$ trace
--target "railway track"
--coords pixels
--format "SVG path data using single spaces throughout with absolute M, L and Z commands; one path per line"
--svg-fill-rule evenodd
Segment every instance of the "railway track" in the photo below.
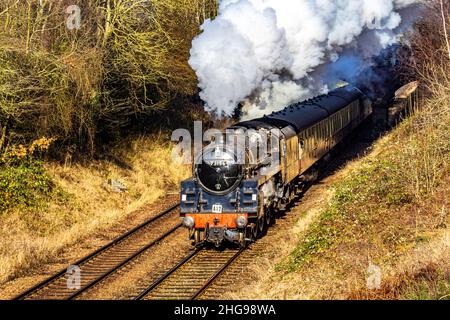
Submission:
M 194 300 L 200 298 L 246 249 L 227 250 L 221 251 L 204 249 L 200 249 L 192 252 L 175 266 L 160 277 L 150 285 L 134 299 L 139 300 L 172 299 Z
M 90 289 L 103 280 L 138 258 L 144 253 L 173 233 L 182 226 L 176 218 L 178 214 L 179 203 L 177 203 L 121 236 L 115 239 L 106 245 L 76 262 L 72 265 L 79 271 L 80 277 L 79 285 L 68 285 L 71 279 L 67 269 L 62 270 L 56 274 L 17 296 L 14 300 L 68 300 L 76 298 Z

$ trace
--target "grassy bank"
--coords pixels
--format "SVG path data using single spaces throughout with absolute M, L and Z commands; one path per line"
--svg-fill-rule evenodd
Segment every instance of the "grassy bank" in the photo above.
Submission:
M 397 264 L 420 245 L 429 243 L 445 234 L 450 226 L 448 207 L 450 160 L 450 117 L 447 109 L 429 107 L 405 122 L 391 134 L 381 140 L 375 147 L 372 153 L 357 163 L 344 178 L 333 186 L 333 196 L 328 206 L 320 215 L 318 220 L 300 240 L 298 244 L 286 260 L 277 267 L 281 271 L 294 274 L 306 269 L 314 269 L 331 268 L 337 278 L 355 280 L 355 291 L 359 287 L 364 288 L 372 264 L 382 269 L 385 277 L 402 277 L 403 269 Z M 448 271 L 444 261 L 430 261 L 438 275 L 445 278 Z M 408 278 L 414 278 L 415 272 L 408 271 Z M 421 263 L 416 266 L 419 272 L 424 267 Z M 445 253 L 449 249 L 444 246 Z M 428 260 L 424 256 L 422 262 Z
M 420 299 L 446 299 L 450 291 L 449 281 L 450 269 L 450 215 L 449 211 L 450 177 L 450 117 L 448 108 L 440 108 L 436 102 L 429 101 L 429 106 L 377 141 L 366 155 L 348 163 L 327 179 L 314 186 L 311 197 L 308 193 L 289 214 L 297 216 L 291 224 L 271 236 L 269 256 L 256 260 L 251 272 L 255 278 L 254 283 L 248 284 L 229 297 L 236 299 Z
M 168 191 L 176 191 L 180 181 L 190 175 L 190 168 L 172 163 L 171 158 L 172 146 L 161 138 L 153 136 L 130 139 L 115 147 L 111 152 L 121 161 L 93 161 L 86 165 L 66 163 L 62 164 L 54 162 L 44 163 L 34 160 L 33 165 L 21 164 L 0 170 L 0 184 L 11 191 L 11 196 L 2 198 L 14 199 L 15 203 L 3 204 L 5 208 L 0 212 L 0 284 L 25 272 L 30 268 L 54 259 L 64 249 L 80 241 L 100 230 L 104 230 L 127 217 L 130 213 L 144 205 L 153 203 Z M 109 184 L 112 180 L 120 182 L 128 189 L 124 192 L 114 192 Z M 130 227 L 134 224 L 130 221 Z
M 341 181 L 334 186 L 334 196 L 329 206 L 320 217 L 320 222 L 316 224 L 294 252 L 285 267 L 288 270 L 294 270 L 304 263 L 326 251 L 332 251 L 337 254 L 343 248 L 348 249 L 352 247 L 356 250 L 363 248 L 368 251 L 378 253 L 371 259 L 378 261 L 417 241 L 426 240 L 428 231 L 434 227 L 445 226 L 447 217 L 444 200 L 441 204 L 442 210 L 420 210 L 443 188 L 447 188 L 450 165 L 450 119 L 448 109 L 427 109 L 405 122 L 393 133 L 381 141 L 374 152 L 364 160 Z

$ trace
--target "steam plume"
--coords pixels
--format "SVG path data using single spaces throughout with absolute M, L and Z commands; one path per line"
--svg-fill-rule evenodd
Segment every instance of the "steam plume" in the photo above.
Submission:
M 415 7 L 418 0 L 221 0 L 219 8 L 219 14 L 215 19 L 206 21 L 202 27 L 203 33 L 194 39 L 189 62 L 198 75 L 201 98 L 205 101 L 206 110 L 222 115 L 231 115 L 239 103 L 244 102 L 244 117 L 256 117 L 284 107 L 288 104 L 327 91 L 341 79 L 348 81 L 359 75 L 363 69 L 371 63 L 371 59 L 388 46 L 398 42 L 401 34 L 410 23 L 411 9 Z

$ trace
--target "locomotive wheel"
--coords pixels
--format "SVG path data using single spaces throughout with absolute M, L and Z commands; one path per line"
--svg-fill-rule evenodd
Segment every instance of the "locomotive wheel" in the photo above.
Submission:
M 263 217 L 259 218 L 257 223 L 258 229 L 257 227 L 258 231 L 258 235 L 260 235 L 264 232 L 265 226 L 265 219 L 266 221 L 265 214 Z
M 259 233 L 259 229 L 257 225 L 257 222 L 256 224 L 252 224 L 251 229 L 251 237 L 252 241 L 256 241 L 258 237 Z M 259 219 L 258 220 L 259 222 Z
M 273 217 L 272 211 L 269 209 L 267 209 L 265 215 L 265 222 L 267 227 L 272 225 Z
M 201 242 L 201 236 L 200 229 L 199 231 L 198 229 L 194 231 L 194 245 L 196 245 Z
M 247 226 L 245 231 L 246 245 L 249 243 L 251 243 L 253 240 L 253 224 L 251 224 Z

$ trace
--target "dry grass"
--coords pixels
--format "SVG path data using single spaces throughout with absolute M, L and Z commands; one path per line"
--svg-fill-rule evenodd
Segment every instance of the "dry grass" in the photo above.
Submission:
M 449 205 L 450 182 L 448 174 L 449 162 L 441 162 L 440 170 L 430 169 L 430 173 L 440 171 L 440 178 L 430 191 L 422 190 L 418 198 L 414 198 L 416 185 L 409 185 L 409 179 L 404 172 L 411 170 L 404 160 L 400 172 L 391 171 L 383 172 L 372 164 L 380 161 L 384 166 L 387 159 L 397 159 L 402 153 L 405 158 L 411 156 L 408 150 L 411 146 L 407 143 L 400 143 L 399 138 L 418 118 L 410 120 L 395 131 L 378 141 L 371 152 L 364 158 L 351 162 L 333 177 L 337 181 L 322 194 L 312 195 L 322 199 L 308 209 L 298 222 L 283 232 L 284 236 L 273 242 L 275 255 L 257 262 L 257 267 L 251 270 L 257 274 L 256 282 L 230 297 L 236 299 L 316 299 L 379 298 L 383 299 L 398 298 L 414 298 L 415 281 L 428 279 L 421 275 L 425 269 L 436 270 L 434 280 L 447 279 L 450 269 L 448 262 L 450 222 Z M 368 267 L 372 263 L 380 267 L 382 272 L 382 291 L 367 291 Z M 339 205 L 330 217 L 330 208 L 336 207 L 336 200 L 351 194 L 352 198 Z M 366 173 L 371 172 L 370 179 L 367 183 L 359 179 Z M 382 196 L 373 187 L 390 191 L 379 198 L 374 196 Z M 379 185 L 380 181 L 391 178 L 390 185 Z M 408 198 L 403 198 L 404 186 L 408 186 Z M 391 180 L 398 174 L 404 178 Z M 438 298 L 445 295 L 441 290 Z M 410 172 L 410 177 L 415 177 L 414 172 Z M 422 291 L 417 297 L 425 296 Z M 415 156 L 407 160 L 415 161 Z M 424 150 L 416 156 L 421 157 Z M 424 111 L 419 118 L 429 111 Z
M 355 290 L 349 294 L 349 298 L 354 299 L 443 299 L 450 294 L 450 262 L 448 258 L 450 255 L 450 228 L 437 232 L 432 239 L 418 245 L 407 254 L 402 257 L 397 263 L 384 269 L 383 282 L 381 288 L 377 290 L 367 290 L 366 288 L 359 290 Z
M 190 168 L 171 163 L 171 145 L 156 137 L 139 137 L 122 146 L 118 146 L 114 154 L 127 154 L 126 158 L 122 157 L 131 168 L 124 169 L 108 161 L 98 161 L 86 166 L 75 164 L 62 165 L 55 163 L 47 164 L 46 169 L 57 185 L 69 195 L 65 201 L 56 198 L 52 199 L 46 209 L 11 210 L 0 215 L 0 284 L 25 272 L 29 268 L 53 259 L 63 249 L 85 238 L 99 230 L 103 230 L 126 218 L 128 214 L 145 204 L 153 203 L 166 194 L 167 190 L 176 191 L 180 181 L 190 175 Z M 115 193 L 108 190 L 103 184 L 109 179 L 116 179 L 128 186 L 128 193 Z

